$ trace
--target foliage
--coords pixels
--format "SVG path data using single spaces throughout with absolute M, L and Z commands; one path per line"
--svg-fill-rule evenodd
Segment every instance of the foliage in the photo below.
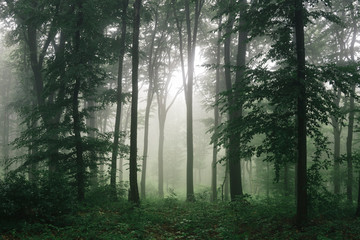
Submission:
M 15 221 L 24 221 L 53 223 L 57 219 L 65 214 L 69 214 L 75 207 L 74 189 L 67 179 L 63 176 L 60 175 L 49 177 L 47 172 L 38 172 L 38 177 L 36 182 L 29 182 L 22 174 L 10 173 L 4 180 L 0 180 L 0 220 L 1 224 L 0 225 L 5 227 Z
M 347 239 L 356 238 L 360 232 L 359 221 L 349 218 L 349 213 L 354 210 L 339 204 L 339 212 L 327 204 L 328 211 L 322 214 L 311 215 L 310 223 L 299 231 L 294 224 L 293 213 L 294 200 L 287 198 L 271 198 L 255 200 L 248 197 L 242 200 L 231 203 L 199 201 L 195 203 L 186 203 L 173 198 L 159 200 L 155 199 L 144 201 L 140 207 L 135 207 L 124 199 L 114 202 L 103 201 L 102 203 L 81 206 L 72 214 L 66 215 L 62 224 L 55 222 L 50 224 L 37 222 L 24 224 L 13 231 L 4 231 L 0 236 L 5 238 L 30 239 L 313 239 L 314 235 L 319 239 Z M 324 217 L 332 216 L 328 220 Z

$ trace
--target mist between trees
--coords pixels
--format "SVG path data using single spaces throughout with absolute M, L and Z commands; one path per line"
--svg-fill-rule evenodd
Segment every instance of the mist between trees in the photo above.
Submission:
M 351 207 L 357 202 L 356 216 L 360 215 L 359 200 L 359 135 L 358 116 L 359 52 L 358 30 L 360 6 L 358 1 L 309 1 L 183 0 L 123 1 L 107 0 L 73 0 L 69 1 L 1 0 L 0 94 L 1 200 L 11 199 L 5 188 L 17 183 L 38 185 L 38 189 L 55 189 L 50 199 L 56 199 L 56 192 L 66 199 L 70 195 L 75 202 L 84 202 L 96 189 L 106 189 L 111 202 L 126 198 L 139 207 L 144 199 L 176 197 L 188 202 L 204 201 L 219 201 L 246 202 L 248 197 L 266 199 L 284 196 L 293 202 L 297 226 L 304 226 L 313 212 L 329 202 L 344 202 Z M 10 216 L 18 214 L 4 207 L 0 211 Z

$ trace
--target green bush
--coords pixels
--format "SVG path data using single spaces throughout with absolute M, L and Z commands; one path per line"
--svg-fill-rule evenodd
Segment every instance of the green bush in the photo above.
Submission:
M 10 174 L 2 181 L 0 179 L 0 218 L 10 218 L 19 219 L 26 218 L 27 216 L 32 214 L 32 210 L 39 200 L 37 195 L 38 191 L 36 184 L 31 183 L 25 179 L 24 175 Z
M 0 222 L 23 220 L 28 221 L 38 221 L 53 222 L 59 217 L 73 210 L 75 205 L 75 196 L 72 185 L 62 176 L 48 176 L 47 172 L 38 173 L 38 181 L 31 182 L 25 178 L 24 174 L 11 173 L 6 176 L 4 180 L 0 180 Z

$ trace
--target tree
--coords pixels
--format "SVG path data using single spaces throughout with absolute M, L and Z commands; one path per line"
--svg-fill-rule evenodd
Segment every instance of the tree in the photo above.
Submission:
M 230 1 L 228 8 L 229 14 L 228 20 L 226 24 L 226 38 L 224 44 L 225 79 L 227 92 L 228 114 L 228 155 L 230 183 L 230 192 L 232 201 L 236 200 L 238 197 L 243 195 L 241 175 L 241 167 L 240 160 L 241 156 L 240 147 L 240 134 L 236 129 L 243 114 L 242 111 L 241 94 L 241 90 L 244 86 L 244 77 L 247 37 L 247 32 L 245 28 L 246 23 L 245 21 L 246 1 L 239 1 L 240 17 L 238 29 L 238 45 L 236 63 L 236 69 L 235 84 L 232 83 L 231 76 L 231 58 L 230 54 L 231 42 L 231 34 L 233 30 L 233 26 L 235 21 L 234 1 Z
M 172 99 L 168 105 L 167 103 L 168 97 L 171 85 L 172 73 L 175 68 L 176 61 L 172 60 L 171 45 L 170 43 L 167 49 L 163 49 L 164 53 L 160 52 L 163 56 L 163 58 L 158 60 L 157 65 L 155 72 L 155 81 L 154 81 L 158 107 L 159 131 L 158 157 L 158 176 L 159 174 L 158 186 L 159 196 L 162 197 L 164 196 L 164 153 L 165 131 L 165 124 L 168 112 L 174 103 L 177 97 L 181 92 L 182 89 L 179 90 Z M 167 57 L 167 61 L 165 66 L 163 66 L 163 74 L 159 74 L 160 67 L 163 65 L 162 62 L 165 62 Z M 163 42 L 159 43 L 164 46 Z
M 137 118 L 138 96 L 138 77 L 139 55 L 139 36 L 140 20 L 141 0 L 135 0 L 133 7 L 134 7 L 133 22 L 133 28 L 132 55 L 132 87 L 131 110 L 131 116 L 130 139 L 130 170 L 129 177 L 130 181 L 129 200 L 130 201 L 136 204 L 140 203 L 137 181 Z
M 173 11 L 179 36 L 179 50 L 182 74 L 186 106 L 186 111 L 187 141 L 187 156 L 186 179 L 186 195 L 187 201 L 195 201 L 194 193 L 193 172 L 194 153 L 193 138 L 193 93 L 194 71 L 194 67 L 195 53 L 199 23 L 202 8 L 204 4 L 204 0 L 195 0 L 194 5 L 195 5 L 193 23 L 193 27 L 192 29 L 191 17 L 190 0 L 184 0 L 185 13 L 185 17 L 187 40 L 187 72 L 185 72 L 185 67 L 183 49 L 184 42 L 183 38 L 182 29 L 182 22 L 177 14 L 178 9 L 176 8 L 175 1 L 172 2 Z
M 1 126 L 2 132 L 2 144 L 1 148 L 2 152 L 2 157 L 1 166 L 4 170 L 4 174 L 5 173 L 9 172 L 7 170 L 9 162 L 10 151 L 9 150 L 9 146 L 10 140 L 9 142 L 10 130 L 10 105 L 9 107 L 10 97 L 11 77 L 9 73 L 9 70 L 4 67 L 2 62 L 1 65 L 1 70 L 2 74 L 1 79 L 2 83 L 4 81 L 3 85 L 1 89 L 2 114 L 2 118 L 0 121 L 2 122 Z
M 33 1 L 28 5 L 27 5 L 20 1 L 15 2 L 11 1 L 6 1 L 9 14 L 17 20 L 18 26 L 24 36 L 19 38 L 21 42 L 25 37 L 25 42 L 28 48 L 29 54 L 29 58 L 34 78 L 33 83 L 37 101 L 37 105 L 41 112 L 41 117 L 47 129 L 50 131 L 59 124 L 61 113 L 61 108 L 55 114 L 49 115 L 45 112 L 46 105 L 53 103 L 54 96 L 45 99 L 44 89 L 48 86 L 45 85 L 43 74 L 42 74 L 45 57 L 48 51 L 50 43 L 54 40 L 57 31 L 55 25 L 58 19 L 59 13 L 63 6 L 58 2 L 47 4 L 41 4 L 37 1 Z M 58 166 L 58 147 L 54 144 L 57 140 L 57 136 L 53 134 L 52 138 L 48 145 L 49 169 L 51 172 L 55 172 Z M 41 28 L 46 33 L 42 36 L 46 39 L 41 46 L 39 39 L 39 34 Z M 44 12 L 41 19 L 37 18 L 28 18 L 27 15 L 37 16 L 37 12 Z M 60 96 L 63 91 L 59 91 L 58 100 L 62 101 L 64 96 Z
M 187 127 L 187 157 L 186 180 L 187 182 L 186 187 L 187 191 L 186 195 L 187 201 L 194 201 L 195 199 L 194 193 L 193 174 L 194 149 L 193 142 L 193 92 L 194 70 L 195 53 L 199 23 L 201 11 L 205 0 L 195 0 L 194 21 L 194 25 L 192 30 L 191 27 L 191 21 L 190 2 L 189 0 L 185 0 L 186 30 L 187 36 L 187 83 L 184 82 L 184 90 L 186 102 L 186 107 L 187 111 L 186 113 L 187 119 L 186 123 Z
M 13 36 L 17 42 L 25 43 L 28 54 L 25 55 L 30 63 L 34 78 L 33 87 L 36 98 L 36 108 L 23 111 L 24 123 L 37 123 L 28 125 L 21 134 L 14 142 L 18 148 L 29 146 L 36 151 L 29 151 L 26 160 L 18 170 L 38 162 L 47 160 L 51 178 L 58 174 L 65 174 L 75 178 L 79 200 L 83 200 L 85 194 L 87 166 L 92 172 L 96 169 L 94 155 L 105 152 L 108 144 L 105 136 L 99 134 L 95 137 L 96 129 L 92 127 L 87 128 L 83 119 L 92 115 L 96 107 L 81 107 L 87 102 L 93 101 L 97 88 L 104 83 L 105 74 L 101 66 L 110 61 L 109 46 L 110 39 L 103 34 L 106 24 L 114 20 L 113 14 L 116 9 L 112 7 L 115 3 L 110 0 L 105 2 L 73 1 L 70 4 L 55 0 L 50 2 L 32 1 L 9 1 L 5 4 L 0 2 L 9 15 L 17 21 L 17 28 Z M 83 19 L 95 20 L 89 22 Z M 89 105 L 97 105 L 93 102 Z
M 96 135 L 97 123 L 94 108 L 96 108 L 96 106 L 95 99 L 89 99 L 91 100 L 87 101 L 86 107 L 89 111 L 90 112 L 88 117 L 86 120 L 86 124 L 88 131 L 88 138 L 91 139 L 96 139 Z M 94 187 L 98 186 L 98 159 L 95 149 L 91 150 L 90 149 L 89 158 L 90 178 L 90 186 Z
M 296 43 L 297 65 L 296 92 L 297 90 L 297 110 L 296 114 L 297 130 L 297 193 L 296 195 L 297 199 L 296 218 L 297 224 L 301 226 L 306 222 L 307 216 L 307 175 L 306 177 L 307 169 L 307 161 L 306 136 L 307 138 L 306 121 L 307 117 L 306 110 L 306 90 L 305 67 L 305 57 L 304 34 L 304 19 L 303 0 L 295 0 L 295 29 Z
M 158 29 L 159 8 L 159 4 L 156 4 L 154 11 L 154 29 L 152 29 L 150 43 L 147 72 L 148 72 L 149 87 L 148 87 L 146 104 L 145 115 L 144 138 L 143 159 L 142 163 L 141 182 L 141 198 L 145 199 L 146 180 L 147 162 L 149 130 L 149 126 L 150 114 L 151 106 L 154 94 L 154 78 L 155 64 L 158 58 L 157 53 L 154 53 L 155 47 L 155 40 Z
M 336 194 L 340 194 L 340 144 L 341 132 L 342 128 L 340 124 L 340 119 L 335 116 L 332 116 L 331 119 L 333 128 L 334 140 L 334 177 L 333 181 L 334 185 L 334 193 Z M 338 91 L 333 94 L 336 94 L 336 98 L 334 98 L 334 103 L 338 108 L 340 107 L 341 91 L 339 88 Z
M 74 137 L 76 153 L 76 175 L 78 200 L 83 201 L 85 197 L 85 165 L 83 157 L 83 144 L 81 134 L 81 121 L 79 111 L 79 100 L 80 86 L 82 81 L 82 77 L 78 71 L 74 78 L 75 83 L 74 83 L 72 99 L 72 111 L 73 123 Z M 76 29 L 73 41 L 74 41 L 74 54 L 78 57 L 75 63 L 75 67 L 81 70 L 84 60 L 80 51 L 81 47 L 81 31 L 83 23 L 83 0 L 78 0 L 76 6 L 77 12 L 76 25 Z
M 346 143 L 347 165 L 348 169 L 347 192 L 347 200 L 352 204 L 353 199 L 352 194 L 353 179 L 352 152 L 353 136 L 355 108 L 355 93 L 356 85 L 354 82 L 351 87 L 351 91 L 350 95 L 349 106 L 348 134 Z M 350 9 L 350 16 L 351 21 L 350 25 L 353 30 L 352 38 L 350 48 L 350 56 L 351 62 L 355 62 L 355 46 L 358 30 L 358 18 L 353 5 L 351 1 L 345 1 L 348 5 Z M 356 214 L 360 216 L 360 212 L 358 210 Z
M 219 28 L 217 34 L 218 35 L 217 40 L 216 61 L 216 70 L 215 91 L 215 97 L 214 118 L 214 129 L 213 150 L 212 164 L 212 168 L 211 177 L 212 175 L 211 186 L 212 191 L 211 200 L 216 202 L 217 198 L 217 163 L 218 141 L 218 136 L 217 129 L 219 125 L 220 114 L 219 113 L 219 108 L 217 104 L 215 104 L 219 101 L 220 87 L 220 72 L 221 50 L 221 31 L 220 26 L 222 25 L 222 21 L 221 16 L 218 21 L 218 26 Z
M 127 22 L 127 10 L 129 2 L 130 1 L 126 0 L 122 2 L 121 25 L 121 33 L 119 43 L 120 46 L 118 60 L 118 71 L 117 82 L 116 105 L 116 111 L 115 122 L 114 137 L 112 153 L 111 165 L 111 169 L 110 184 L 114 195 L 116 198 L 116 181 L 117 163 L 117 159 L 119 147 L 120 126 L 120 122 L 122 115 L 121 113 L 123 101 L 122 90 L 123 65 L 125 51 L 126 36 Z

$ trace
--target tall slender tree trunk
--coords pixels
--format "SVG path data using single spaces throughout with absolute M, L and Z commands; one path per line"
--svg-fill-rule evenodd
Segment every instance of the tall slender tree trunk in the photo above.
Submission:
M 90 159 L 89 163 L 90 173 L 90 186 L 94 187 L 98 186 L 98 172 L 97 155 L 95 151 L 94 150 L 90 150 Z M 95 130 L 97 126 L 96 122 L 96 118 L 94 110 L 95 105 L 95 101 L 93 100 L 89 100 L 86 107 L 90 109 L 90 115 L 88 119 L 86 119 L 86 125 L 90 128 L 88 136 L 93 139 L 97 138 L 96 137 L 96 133 Z
M 193 31 L 192 32 L 191 25 L 190 0 L 185 0 L 186 29 L 187 35 L 187 58 L 188 66 L 187 78 L 188 76 L 187 86 L 183 87 L 188 89 L 185 92 L 187 121 L 187 161 L 186 176 L 187 182 L 186 187 L 186 195 L 187 201 L 195 201 L 194 191 L 193 168 L 194 155 L 193 136 L 193 92 L 194 70 L 195 51 L 197 39 L 197 35 L 198 29 L 199 19 L 204 0 L 195 0 L 195 11 Z
M 172 3 L 177 28 L 179 35 L 180 49 L 180 57 L 184 90 L 186 104 L 186 108 L 187 142 L 187 155 L 186 178 L 186 195 L 187 201 L 195 201 L 194 191 L 193 168 L 194 155 L 193 150 L 193 106 L 193 90 L 194 66 L 195 52 L 199 20 L 200 15 L 204 0 L 195 0 L 195 5 L 194 22 L 193 31 L 191 28 L 190 0 L 185 0 L 186 29 L 187 37 L 187 58 L 188 62 L 187 69 L 187 81 L 186 83 L 186 77 L 183 50 L 183 45 L 182 26 L 177 15 L 177 10 L 175 6 L 175 1 L 173 0 Z
M 168 50 L 167 53 L 168 58 L 167 69 L 168 67 L 167 77 L 165 81 L 161 83 L 159 77 L 159 71 L 160 63 L 156 64 L 154 76 L 154 87 L 156 90 L 156 94 L 158 106 L 159 133 L 158 158 L 158 189 L 159 197 L 164 197 L 164 154 L 165 132 L 165 124 L 168 112 L 174 103 L 177 97 L 181 93 L 181 89 L 177 92 L 168 106 L 167 105 L 167 99 L 169 91 L 170 82 L 172 77 L 173 69 L 173 64 L 171 60 L 171 50 Z M 167 180 L 167 186 L 168 184 L 168 178 Z
M 132 92 L 131 115 L 130 140 L 130 163 L 129 176 L 130 184 L 129 201 L 130 201 L 136 204 L 140 204 L 139 194 L 137 180 L 137 125 L 138 93 L 138 77 L 139 55 L 139 38 L 140 20 L 141 0 L 135 0 L 134 4 L 133 27 L 133 35 L 132 58 Z
M 234 21 L 235 16 L 231 11 L 228 17 L 225 30 L 226 30 L 226 35 L 227 37 L 224 42 L 224 56 L 225 72 L 224 70 L 225 78 L 226 88 L 227 92 L 232 90 L 231 69 L 231 50 L 230 52 L 231 47 L 231 43 L 232 33 Z M 229 172 L 228 169 L 230 170 L 231 153 L 230 152 L 231 147 L 230 145 L 231 140 L 229 136 L 228 143 L 228 147 L 226 150 L 226 158 L 227 156 L 226 163 L 226 174 Z M 232 8 L 234 4 L 234 0 L 230 0 L 229 3 L 228 9 Z M 228 97 L 229 106 L 231 105 L 230 100 L 232 101 L 231 95 L 229 92 Z M 230 121 L 230 114 L 229 112 L 228 115 L 228 121 Z M 230 108 L 229 111 L 230 112 Z
M 165 125 L 166 115 L 164 116 L 163 114 L 161 117 L 159 113 L 159 137 L 158 156 L 158 173 L 159 177 L 158 184 L 159 197 L 163 198 L 164 196 L 164 161 L 163 156 L 164 148 L 164 144 L 165 134 L 164 136 L 165 129 Z M 164 106 L 160 106 L 159 104 L 159 108 Z
M 149 130 L 150 113 L 152 100 L 154 95 L 153 90 L 152 81 L 149 82 L 149 87 L 147 95 L 147 102 L 145 112 L 145 116 L 144 137 L 144 143 L 142 164 L 141 179 L 141 184 L 140 182 L 141 188 L 141 198 L 145 200 L 146 194 L 146 179 L 148 150 Z
M 286 162 L 284 168 L 284 194 L 285 196 L 289 196 L 290 194 L 289 179 L 289 164 L 290 163 Z
M 73 127 L 75 140 L 76 158 L 76 168 L 77 196 L 78 200 L 83 201 L 85 197 L 85 163 L 83 157 L 83 146 L 81 134 L 81 119 L 79 111 L 79 97 L 81 82 L 81 77 L 78 72 L 75 76 L 75 81 L 73 90 L 72 103 L 72 107 Z M 74 40 L 74 53 L 78 58 L 78 62 L 74 63 L 80 68 L 83 63 L 82 58 L 80 55 L 80 47 L 81 36 L 80 32 L 83 24 L 83 8 L 82 10 L 83 1 L 79 0 L 77 6 L 78 10 L 77 23 L 76 22 L 77 29 L 75 33 Z
M 126 134 L 129 124 L 130 120 L 129 122 L 130 117 L 131 107 L 128 107 L 127 112 L 126 110 L 126 115 L 125 122 L 123 128 L 124 136 L 121 140 L 121 144 L 124 145 L 126 140 L 127 132 Z M 122 182 L 123 182 L 124 178 L 123 161 L 124 161 L 123 157 L 120 157 L 119 170 L 119 181 Z
M 113 194 L 113 198 L 117 196 L 116 192 L 117 158 L 119 150 L 119 143 L 120 127 L 122 108 L 122 84 L 123 68 L 123 64 L 125 52 L 126 33 L 127 25 L 127 10 L 129 1 L 127 0 L 122 2 L 122 23 L 121 27 L 120 46 L 119 54 L 118 59 L 118 68 L 117 85 L 116 108 L 115 124 L 114 133 L 114 140 L 113 144 L 112 155 L 110 175 L 110 184 Z
M 353 94 L 355 94 L 355 84 L 351 87 L 351 92 L 352 96 L 350 96 L 349 111 L 348 132 L 346 144 L 347 162 L 347 176 L 348 174 L 347 183 L 347 198 L 348 202 L 352 204 L 353 198 L 353 190 L 352 192 L 353 184 L 353 173 L 352 152 L 353 132 L 354 127 L 355 103 L 354 99 Z
M 157 60 L 157 56 L 153 54 L 154 50 L 155 39 L 157 31 L 158 25 L 158 4 L 155 10 L 155 23 L 151 38 L 148 68 L 149 88 L 147 94 L 147 102 L 145 112 L 145 116 L 144 137 L 143 160 L 141 176 L 141 198 L 145 199 L 146 195 L 146 182 L 147 162 L 148 149 L 149 131 L 149 125 L 151 105 L 153 100 L 154 92 L 154 72 L 155 64 Z
M 238 40 L 237 63 L 236 61 L 237 68 L 236 73 L 235 86 L 233 86 L 231 79 L 231 65 L 230 56 L 231 34 L 235 16 L 230 13 L 226 29 L 226 33 L 228 36 L 224 44 L 225 79 L 227 91 L 229 92 L 228 96 L 229 110 L 228 114 L 229 118 L 229 155 L 228 155 L 230 179 L 230 192 L 232 201 L 236 200 L 238 197 L 243 195 L 241 174 L 240 151 L 240 136 L 236 131 L 239 120 L 242 116 L 242 105 L 239 101 L 240 97 L 240 89 L 244 83 L 243 79 L 245 64 L 246 51 L 247 31 L 244 29 L 245 25 L 245 21 L 243 17 L 240 18 L 239 24 L 240 28 L 238 34 Z M 246 1 L 241 0 L 239 3 L 241 7 L 240 14 L 242 17 L 245 12 L 244 8 L 246 5 Z M 234 2 L 231 0 L 229 7 L 233 7 Z M 240 106 L 236 109 L 232 109 L 232 106 Z
M 186 179 L 187 182 L 186 187 L 186 195 L 187 201 L 194 201 L 195 199 L 194 195 L 193 170 L 194 153 L 193 152 L 193 79 L 194 69 L 195 47 L 196 45 L 193 43 L 191 27 L 190 8 L 190 0 L 185 0 L 186 27 L 187 35 L 187 43 L 188 59 L 187 57 L 188 63 L 188 73 L 187 71 L 188 79 L 187 86 L 187 91 L 185 91 L 186 97 L 186 110 L 187 142 L 187 156 Z M 198 7 L 197 3 L 194 4 Z M 196 40 L 196 34 L 194 37 Z M 195 1 L 198 2 L 198 0 Z
M 224 188 L 225 186 L 224 195 L 225 195 L 224 199 L 225 201 L 229 201 L 230 192 L 230 188 L 229 171 L 229 162 L 227 158 L 225 168 L 225 184 Z M 228 150 L 227 151 L 228 153 Z
M 354 127 L 355 103 L 356 85 L 355 82 L 352 86 L 351 91 L 349 111 L 349 116 L 348 133 L 346 145 L 347 155 L 348 178 L 347 185 L 347 199 L 352 205 L 353 197 L 352 189 L 353 185 L 353 171 L 352 154 L 353 132 Z M 358 32 L 358 18 L 355 12 L 354 6 L 352 1 L 346 0 L 350 8 L 352 23 L 353 30 L 351 43 L 350 48 L 351 62 L 355 63 L 355 46 L 357 38 Z M 357 215 L 360 216 L 360 198 L 358 200 L 358 208 Z M 360 189 L 360 178 L 359 180 L 359 191 Z M 358 196 L 360 197 L 360 192 Z
M 9 98 L 9 85 L 11 84 L 7 84 L 5 91 L 4 89 L 5 96 L 3 96 L 5 100 L 3 104 L 4 104 L 3 121 L 3 133 L 2 140 L 3 162 L 4 169 L 5 175 L 8 171 L 7 170 L 9 162 L 9 136 L 10 132 L 9 129 L 10 127 L 9 122 L 10 124 L 9 108 L 8 104 Z M 10 83 L 10 81 L 7 82 Z
M 215 93 L 215 97 L 214 118 L 214 136 L 213 145 L 212 168 L 211 174 L 212 174 L 211 182 L 211 186 L 212 192 L 211 199 L 213 202 L 217 200 L 217 167 L 218 137 L 218 129 L 217 129 L 219 125 L 219 109 L 217 104 L 219 100 L 220 86 L 220 72 L 221 50 L 221 46 L 220 42 L 221 38 L 221 32 L 220 27 L 222 23 L 222 19 L 220 18 L 219 17 L 218 24 L 219 27 L 218 34 L 217 50 L 216 57 L 216 72 Z
M 266 197 L 269 198 L 270 194 L 270 181 L 271 183 L 270 174 L 270 166 L 269 162 L 266 162 L 266 173 L 267 171 L 266 180 L 267 178 L 266 183 Z
M 334 194 L 340 194 L 340 165 L 339 161 L 340 157 L 340 143 L 341 131 L 341 127 L 338 120 L 334 117 L 331 118 L 333 128 L 334 140 L 334 176 L 333 180 L 334 188 Z M 336 94 L 336 99 L 335 97 L 334 103 L 338 108 L 339 106 L 341 94 L 341 90 L 339 89 Z
M 296 83 L 298 95 L 297 98 L 297 111 L 296 115 L 297 119 L 297 151 L 298 155 L 297 164 L 297 197 L 296 220 L 299 227 L 305 224 L 307 220 L 307 153 L 306 136 L 307 138 L 306 123 L 306 97 L 305 64 L 304 28 L 304 9 L 302 0 L 295 0 L 295 23 L 296 43 L 297 65 L 297 76 Z
M 253 180 L 252 176 L 253 170 L 253 166 L 251 157 L 249 157 L 249 166 L 250 164 L 249 169 L 249 173 L 250 189 L 250 193 L 251 195 L 254 191 L 253 190 L 253 183 L 252 178 Z
M 248 183 L 249 189 L 248 191 L 250 195 L 252 192 L 252 162 L 251 157 L 247 157 L 245 162 L 245 168 L 247 173 L 249 184 Z
M 109 115 L 108 110 L 109 109 L 105 109 L 103 112 L 105 113 L 103 113 L 104 117 L 103 115 L 102 128 L 102 132 L 105 133 L 106 133 L 107 129 L 107 127 L 108 123 L 107 125 Z

